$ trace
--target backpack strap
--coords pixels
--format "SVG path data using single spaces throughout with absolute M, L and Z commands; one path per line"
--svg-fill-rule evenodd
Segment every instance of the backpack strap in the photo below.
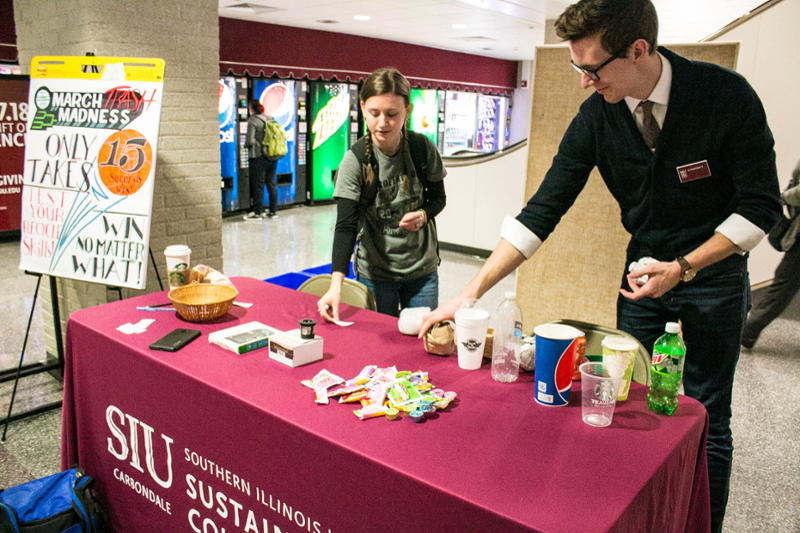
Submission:
M 10 507 L 4 503 L 0 502 L 0 533 L 20 533 L 16 512 Z
M 428 182 L 427 161 L 427 150 L 426 139 L 424 135 L 408 130 L 407 136 L 411 158 L 418 178 L 422 183 L 424 188 L 427 189 Z

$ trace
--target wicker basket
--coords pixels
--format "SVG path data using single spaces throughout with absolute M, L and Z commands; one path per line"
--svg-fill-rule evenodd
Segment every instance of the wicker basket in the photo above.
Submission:
M 168 295 L 179 315 L 191 322 L 200 322 L 213 320 L 222 316 L 230 309 L 238 293 L 234 286 L 209 284 L 192 284 L 171 289 Z

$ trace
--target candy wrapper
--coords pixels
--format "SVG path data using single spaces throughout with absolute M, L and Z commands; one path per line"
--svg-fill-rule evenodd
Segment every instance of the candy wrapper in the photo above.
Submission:
M 341 396 L 339 399 L 339 403 L 351 403 L 360 402 L 364 400 L 368 399 L 369 390 L 365 388 L 361 390 L 345 396 Z
M 344 379 L 331 373 L 324 369 L 323 368 L 313 379 L 301 381 L 302 384 L 315 390 L 316 399 L 316 403 L 325 404 L 329 404 L 327 389 L 332 386 L 339 384 L 344 383 Z
M 428 331 L 424 337 L 423 341 L 426 352 L 430 354 L 446 356 L 450 355 L 455 350 L 454 332 L 453 327 L 447 322 L 440 322 L 433 325 Z
M 411 382 L 405 379 L 400 379 L 390 385 L 387 393 L 391 406 L 396 408 L 406 404 L 418 401 L 421 397 L 420 393 Z
M 387 411 L 389 408 L 385 406 L 381 405 L 375 405 L 362 408 L 362 409 L 352 411 L 362 420 L 383 416 L 385 416 Z

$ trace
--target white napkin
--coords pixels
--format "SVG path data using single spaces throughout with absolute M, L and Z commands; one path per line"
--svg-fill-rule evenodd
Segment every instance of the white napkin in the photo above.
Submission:
M 155 319 L 141 319 L 137 324 L 128 323 L 121 325 L 116 329 L 126 334 L 136 334 L 145 332 L 148 326 L 154 322 L 155 322 Z

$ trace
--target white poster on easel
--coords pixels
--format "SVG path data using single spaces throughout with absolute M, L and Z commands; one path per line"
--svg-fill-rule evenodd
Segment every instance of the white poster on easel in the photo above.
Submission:
M 21 222 L 20 269 L 54 276 L 129 288 L 145 288 L 146 279 L 158 133 L 163 92 L 164 60 L 146 58 L 72 57 L 35 57 L 31 65 Z

